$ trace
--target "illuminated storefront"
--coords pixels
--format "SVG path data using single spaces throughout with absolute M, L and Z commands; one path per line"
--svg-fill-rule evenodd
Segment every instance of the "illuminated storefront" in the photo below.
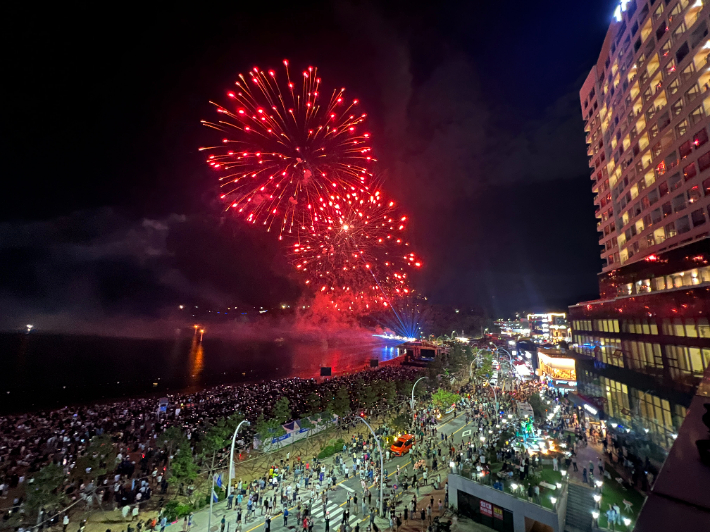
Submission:
M 548 378 L 553 386 L 567 388 L 573 388 L 576 384 L 576 363 L 575 359 L 570 357 L 560 350 L 548 348 L 538 348 L 537 353 L 538 375 L 542 377 Z

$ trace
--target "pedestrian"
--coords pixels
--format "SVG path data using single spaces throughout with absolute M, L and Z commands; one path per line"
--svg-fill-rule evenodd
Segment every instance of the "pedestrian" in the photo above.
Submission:
M 578 472 L 578 469 L 576 455 L 574 458 L 573 456 L 572 462 L 573 470 L 574 472 Z
M 600 477 L 602 477 L 604 472 L 604 467 L 603 462 L 601 458 L 599 458 L 598 461 L 598 468 Z
M 283 512 L 283 526 L 286 527 L 288 526 L 288 520 L 289 512 L 287 507 L 284 507 Z
M 222 516 L 222 518 L 220 522 L 220 532 L 224 532 L 225 531 L 226 523 L 226 517 L 224 516 Z
M 269 516 L 266 516 L 264 523 L 264 528 L 265 532 L 270 532 L 271 520 Z
M 583 483 L 585 483 L 586 484 L 588 479 L 587 478 L 587 471 L 586 467 L 584 468 L 583 469 Z
M 69 519 L 67 514 L 65 514 L 63 518 L 63 532 L 66 532 L 69 522 Z

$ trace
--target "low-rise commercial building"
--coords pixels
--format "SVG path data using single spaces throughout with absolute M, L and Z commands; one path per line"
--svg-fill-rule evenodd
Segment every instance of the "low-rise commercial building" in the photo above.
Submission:
M 607 417 L 622 430 L 636 434 L 638 447 L 648 448 L 659 460 L 670 449 L 695 391 L 710 360 L 710 240 L 704 239 L 599 275 L 601 299 L 577 304 L 569 308 L 573 334 L 572 350 L 577 354 L 577 376 L 579 393 L 599 406 Z

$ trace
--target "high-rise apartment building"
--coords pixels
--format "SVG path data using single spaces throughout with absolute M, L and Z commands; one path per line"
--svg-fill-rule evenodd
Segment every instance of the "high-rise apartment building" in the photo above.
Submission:
M 710 203 L 710 147 L 708 132 L 710 121 L 710 71 L 707 67 L 709 53 L 707 0 L 621 0 L 607 34 L 597 64 L 593 67 L 579 94 L 585 126 L 588 154 L 604 272 L 638 260 L 644 257 L 707 236 L 710 230 L 708 207 Z
M 603 263 L 599 276 L 600 298 L 570 306 L 568 316 L 573 329 L 570 349 L 575 357 L 578 394 L 572 399 L 599 419 L 638 456 L 662 461 L 675 439 L 697 387 L 710 362 L 710 141 L 710 43 L 709 38 L 710 0 L 624 0 L 619 3 L 598 58 L 580 92 L 587 142 Z

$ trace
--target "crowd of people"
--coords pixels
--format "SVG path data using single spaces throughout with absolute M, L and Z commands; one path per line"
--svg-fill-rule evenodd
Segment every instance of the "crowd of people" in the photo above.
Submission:
M 167 487 L 164 471 L 169 458 L 168 450 L 158 444 L 159 435 L 169 427 L 177 426 L 192 443 L 198 441 L 206 428 L 238 411 L 254 424 L 260 415 L 270 416 L 276 402 L 283 396 L 289 400 L 294 420 L 305 411 L 307 397 L 315 392 L 326 402 L 343 386 L 349 391 L 353 409 L 361 407 L 356 390 L 359 386 L 377 381 L 407 382 L 416 378 L 420 369 L 403 366 L 388 366 L 359 373 L 324 380 L 292 378 L 253 384 L 217 386 L 194 393 L 170 395 L 166 404 L 158 398 L 135 398 L 104 404 L 69 406 L 58 410 L 5 416 L 0 418 L 0 500 L 1 524 L 15 515 L 24 513 L 26 480 L 50 463 L 59 465 L 67 476 L 63 489 L 67 501 L 83 500 L 87 505 L 107 504 L 122 508 L 143 503 L 157 494 L 164 494 Z M 91 438 L 103 435 L 109 436 L 116 450 L 116 463 L 98 465 L 108 473 L 94 479 L 89 471 L 77 471 L 76 464 L 86 454 Z M 49 525 L 61 518 L 47 508 L 41 512 L 43 519 L 37 525 Z M 247 430 L 241 436 L 249 443 L 254 433 Z

